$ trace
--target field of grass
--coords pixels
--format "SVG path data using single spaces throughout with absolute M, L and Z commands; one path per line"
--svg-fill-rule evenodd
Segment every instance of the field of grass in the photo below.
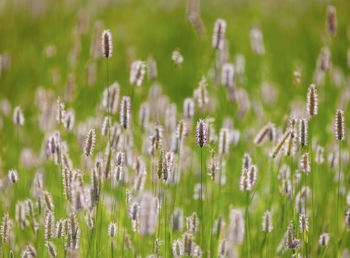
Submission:
M 350 150 L 349 146 L 350 96 L 350 2 L 343 0 L 284 0 L 201 0 L 1 0 L 0 8 L 0 257 L 291 257 L 350 257 Z M 111 32 L 113 52 L 109 58 L 103 57 L 110 47 L 104 29 Z

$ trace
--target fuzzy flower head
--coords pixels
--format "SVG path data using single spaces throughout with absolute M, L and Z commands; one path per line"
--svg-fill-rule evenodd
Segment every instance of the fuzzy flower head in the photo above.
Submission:
M 222 50 L 224 47 L 225 43 L 226 25 L 226 21 L 222 19 L 217 19 L 215 22 L 213 34 L 212 39 L 212 45 L 214 49 L 218 50 Z
M 336 112 L 336 114 L 334 122 L 334 131 L 335 137 L 337 141 L 343 141 L 345 138 L 344 114 L 343 110 L 339 109 Z
M 93 152 L 95 146 L 96 136 L 95 131 L 94 129 L 90 129 L 86 137 L 84 148 L 84 153 L 86 156 L 90 156 L 94 153 Z
M 118 231 L 116 230 L 118 230 L 117 225 L 116 223 L 111 222 L 108 227 L 108 235 L 113 238 L 116 236 Z
M 13 184 L 17 182 L 18 180 L 18 174 L 17 170 L 13 169 L 11 169 L 10 171 L 9 169 L 8 175 L 8 179 L 11 184 Z
M 202 147 L 207 145 L 208 131 L 208 127 L 207 122 L 201 119 L 197 122 L 196 129 L 196 145 L 202 148 Z
M 13 123 L 17 126 L 23 126 L 25 121 L 22 109 L 21 110 L 20 106 L 18 106 L 14 109 L 13 118 Z
M 267 210 L 267 212 L 266 210 L 263 216 L 262 225 L 262 230 L 267 233 L 268 233 L 272 232 L 273 228 L 272 221 L 272 214 L 271 212 Z
M 307 97 L 307 112 L 310 117 L 316 115 L 317 115 L 318 111 L 318 97 L 317 90 L 315 84 L 311 84 L 308 90 Z
M 111 32 L 108 30 L 104 30 L 102 33 L 102 40 L 101 44 L 102 48 L 102 57 L 105 58 L 111 58 L 113 54 L 112 36 Z
M 128 96 L 123 96 L 121 103 L 120 112 L 120 124 L 124 129 L 128 129 L 130 124 L 130 116 L 131 118 L 130 111 L 130 97 Z
M 133 62 L 131 66 L 130 79 L 130 84 L 132 85 L 136 85 L 139 87 L 141 86 L 143 81 L 144 77 L 146 71 L 145 70 L 146 67 L 145 62 L 140 60 L 137 60 Z
M 327 246 L 329 241 L 330 237 L 328 233 L 322 233 L 319 238 L 319 242 L 318 240 L 320 246 Z

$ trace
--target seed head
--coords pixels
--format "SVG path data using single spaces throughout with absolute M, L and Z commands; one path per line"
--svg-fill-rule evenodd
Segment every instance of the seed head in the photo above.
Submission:
M 183 109 L 183 117 L 186 119 L 192 119 L 194 116 L 195 110 L 195 106 L 193 98 L 187 98 L 184 100 Z
M 299 122 L 299 143 L 302 148 L 308 144 L 308 120 L 304 119 L 300 119 Z
M 345 125 L 344 118 L 344 111 L 340 109 L 339 108 L 336 112 L 336 114 L 334 124 L 334 131 L 335 137 L 337 141 L 343 141 L 345 138 L 345 128 L 344 123 Z
M 45 239 L 48 240 L 55 237 L 55 220 L 54 213 L 49 210 L 46 210 L 45 215 Z
M 317 145 L 316 149 L 315 162 L 318 164 L 323 164 L 324 162 L 324 148 L 318 145 Z
M 108 30 L 104 30 L 102 33 L 102 40 L 101 44 L 102 50 L 102 57 L 105 58 L 111 58 L 113 54 L 112 33 Z
M 318 58 L 318 64 L 317 62 L 318 69 L 320 69 L 322 71 L 328 71 L 330 70 L 332 65 L 331 58 L 331 53 L 328 47 L 323 47 L 321 50 L 320 54 Z
M 345 216 L 345 223 L 349 230 L 350 228 L 350 208 L 348 209 L 347 210 Z
M 84 153 L 86 156 L 90 156 L 94 153 L 93 152 L 95 146 L 95 142 L 96 138 L 95 129 L 90 129 L 87 135 L 84 148 Z
M 64 226 L 64 221 L 65 220 L 61 219 L 57 221 L 56 226 L 56 236 L 57 238 L 61 238 L 66 234 Z
M 235 72 L 233 64 L 229 63 L 225 63 L 222 67 L 221 79 L 221 83 L 226 86 L 230 88 L 235 87 Z
M 184 225 L 184 221 L 183 210 L 180 208 L 176 207 L 173 214 L 171 221 L 172 223 L 172 227 L 174 232 L 181 232 L 183 229 Z
M 146 65 L 145 66 L 145 62 L 140 60 L 136 60 L 138 61 L 134 61 L 131 66 L 130 79 L 130 84 L 133 85 L 141 86 L 144 78 Z
M 318 111 L 318 97 L 317 90 L 315 86 L 315 84 L 311 84 L 308 90 L 307 97 L 307 112 L 310 117 L 316 115 L 317 115 Z
M 181 239 L 176 239 L 178 240 L 174 240 L 172 248 L 172 252 L 175 258 L 176 257 L 182 257 L 184 254 L 184 247 L 183 243 Z
M 116 114 L 118 109 L 119 103 L 120 91 L 120 87 L 118 83 L 118 82 L 115 81 L 115 82 L 103 91 L 102 99 L 101 103 L 101 107 L 106 111 L 108 111 L 112 114 Z
M 275 128 L 273 124 L 269 123 L 263 127 L 257 134 L 255 137 L 254 142 L 256 145 L 260 146 L 267 140 L 271 141 L 272 143 L 275 139 Z
M 49 256 L 53 258 L 57 257 L 57 252 L 56 247 L 51 241 L 47 241 L 45 245 L 46 245 Z
M 319 242 L 318 240 L 320 246 L 327 246 L 329 241 L 330 237 L 328 233 L 322 233 L 319 238 Z
M 10 232 L 10 231 L 12 227 L 12 220 L 10 218 L 8 213 L 5 213 L 3 217 L 2 222 L 0 229 L 0 234 L 2 238 L 2 243 L 6 244 L 9 238 Z
M 224 47 L 225 42 L 226 26 L 226 21 L 222 19 L 217 19 L 215 22 L 212 40 L 212 45 L 214 49 L 218 50 L 222 50 Z
M 234 244 L 240 245 L 243 243 L 245 232 L 245 223 L 243 217 L 242 211 L 237 209 L 231 209 L 230 212 L 230 223 L 228 227 L 227 234 L 227 239 L 233 243 Z
M 18 180 L 18 174 L 17 170 L 13 169 L 11 169 L 10 171 L 9 169 L 8 175 L 8 179 L 11 184 L 13 184 L 17 182 Z
M 120 124 L 124 129 L 128 129 L 130 124 L 130 97 L 128 96 L 123 96 L 121 103 L 120 114 Z
M 327 30 L 330 35 L 334 36 L 336 35 L 337 27 L 336 12 L 336 8 L 333 6 L 328 6 L 327 9 L 327 17 L 326 24 Z
M 272 221 L 272 215 L 270 211 L 268 210 L 266 211 L 265 212 L 263 216 L 262 223 L 262 231 L 268 233 L 272 232 L 273 228 Z
M 112 222 L 111 222 L 108 227 L 108 235 L 113 238 L 117 235 L 118 229 L 117 224 Z
M 254 27 L 250 30 L 250 34 L 251 46 L 254 52 L 258 55 L 263 55 L 265 54 L 265 50 L 263 40 L 263 36 L 261 30 L 258 28 Z
M 208 129 L 208 127 L 207 122 L 201 119 L 197 122 L 196 129 L 196 144 L 202 148 L 202 147 L 207 145 Z
M 309 232 L 309 219 L 307 215 L 303 213 L 301 213 L 299 217 L 299 229 L 301 233 L 308 232 Z
M 17 106 L 14 110 L 13 117 L 13 123 L 17 126 L 23 126 L 25 121 L 23 113 L 21 108 L 19 107 L 21 106 Z
M 290 222 L 288 226 L 287 232 L 286 247 L 287 250 L 292 249 L 294 250 L 300 247 L 300 240 L 295 238 L 294 230 L 293 225 L 293 220 L 290 220 Z
M 73 110 L 67 110 L 67 112 L 65 114 L 63 124 L 66 130 L 71 131 L 72 131 L 73 127 L 74 127 L 75 119 L 75 115 Z
M 301 169 L 303 173 L 308 174 L 306 173 L 310 173 L 310 164 L 309 153 L 305 153 L 301 156 L 300 163 L 300 169 Z

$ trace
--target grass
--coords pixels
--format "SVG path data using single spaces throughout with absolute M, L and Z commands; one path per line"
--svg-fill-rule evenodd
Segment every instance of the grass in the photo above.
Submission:
M 142 1 L 70 1 L 6 1 L 0 5 L 0 57 L 7 53 L 11 58 L 10 68 L 0 73 L 0 100 L 7 99 L 11 105 L 10 115 L 0 112 L 0 218 L 8 212 L 13 224 L 9 241 L 1 244 L 2 257 L 8 257 L 11 250 L 18 257 L 30 242 L 36 249 L 38 257 L 48 257 L 44 232 L 45 204 L 40 210 L 37 206 L 38 196 L 33 191 L 33 181 L 38 172 L 43 174 L 43 189 L 49 192 L 53 199 L 55 220 L 70 218 L 74 206 L 64 198 L 60 166 L 44 155 L 45 139 L 56 130 L 60 132 L 62 142 L 66 143 L 73 168 L 80 171 L 78 182 L 86 189 L 90 186 L 90 173 L 100 155 L 104 156 L 108 142 L 113 141 L 113 130 L 107 136 L 101 136 L 101 126 L 107 114 L 115 124 L 120 122 L 119 109 L 115 115 L 100 109 L 101 96 L 107 85 L 117 81 L 120 86 L 120 96 L 132 96 L 130 129 L 121 131 L 121 138 L 128 137 L 129 141 L 120 143 L 113 151 L 112 161 L 117 150 L 126 152 L 127 158 L 123 167 L 128 179 L 112 183 L 110 179 L 99 180 L 101 192 L 97 207 L 77 210 L 75 216 L 80 232 L 80 244 L 76 251 L 83 257 L 129 257 L 155 254 L 155 243 L 158 238 L 158 256 L 171 257 L 173 241 L 181 238 L 187 230 L 185 217 L 181 232 L 174 232 L 170 222 L 175 208 L 180 206 L 186 218 L 199 213 L 200 229 L 194 235 L 193 253 L 199 244 L 204 257 L 217 257 L 220 241 L 230 239 L 232 228 L 240 230 L 239 223 L 230 220 L 230 207 L 241 210 L 247 230 L 242 243 L 226 243 L 228 255 L 236 252 L 241 257 L 288 257 L 294 252 L 312 257 L 339 257 L 350 245 L 349 226 L 345 225 L 346 196 L 350 189 L 349 156 L 349 96 L 347 53 L 350 39 L 348 34 L 350 5 L 347 1 L 337 0 L 332 2 L 337 11 L 337 33 L 335 37 L 329 36 L 325 30 L 327 1 L 228 1 L 201 1 L 200 15 L 206 30 L 205 36 L 200 37 L 186 17 L 187 7 L 185 1 L 146 0 Z M 283 155 L 273 160 L 269 154 L 277 142 L 266 141 L 261 147 L 254 144 L 254 137 L 262 127 L 270 122 L 275 124 L 279 136 L 288 129 L 291 114 L 304 119 L 307 89 L 314 79 L 318 55 L 325 44 L 331 50 L 332 70 L 326 73 L 324 84 L 316 84 L 319 96 L 319 112 L 309 123 L 309 145 L 302 149 L 297 146 L 293 157 Z M 220 53 L 212 49 L 211 40 L 214 23 L 217 18 L 223 18 L 227 22 L 228 60 L 233 63 L 238 53 L 245 57 L 244 81 L 236 77 L 237 89 L 245 91 L 250 102 L 245 115 L 238 116 L 247 101 L 228 102 L 225 86 L 214 84 L 210 71 Z M 171 149 L 172 134 L 177 130 L 166 124 L 167 120 L 175 119 L 177 125 L 182 116 L 184 99 L 192 96 L 204 74 L 207 78 L 209 105 L 200 109 L 196 100 L 195 116 L 188 123 L 187 134 L 174 156 L 173 173 L 181 173 L 180 182 L 165 184 L 156 173 L 165 163 L 158 159 Z M 218 142 L 213 141 L 199 150 L 195 140 L 195 126 L 198 120 L 209 118 L 217 134 L 224 127 L 231 129 L 225 120 L 231 119 L 234 129 L 240 132 L 239 142 L 230 145 L 228 154 L 218 154 Z M 97 20 L 102 20 L 103 28 L 110 29 L 113 36 L 113 57 L 107 60 L 91 57 L 90 49 L 94 25 Z M 276 178 L 283 164 L 290 166 L 292 176 L 296 174 L 301 154 L 308 151 L 311 159 L 311 174 L 301 174 L 300 183 L 294 184 L 290 195 L 281 195 L 281 181 Z M 131 62 L 139 59 L 145 61 L 151 56 L 157 62 L 158 78 L 153 82 L 146 74 L 142 87 L 130 86 L 129 79 Z M 239 190 L 243 154 L 248 152 L 259 171 L 256 186 L 248 193 Z M 299 234 L 298 213 L 294 210 L 296 196 L 305 184 L 313 190 L 306 203 L 310 226 L 308 234 Z M 67 108 L 75 111 L 75 124 L 71 132 L 53 121 L 56 101 L 60 95 Z M 278 247 L 291 219 L 301 246 L 294 251 Z M 258 57 L 251 49 L 249 31 L 253 26 L 261 28 L 266 54 Z M 338 145 L 332 129 L 337 107 L 343 109 L 345 116 L 345 140 Z M 34 201 L 35 217 L 23 216 L 26 226 L 20 228 L 21 215 L 16 210 L 27 197 Z M 151 106 L 150 125 L 142 131 L 138 119 L 139 107 L 147 100 Z M 96 145 L 92 156 L 86 157 L 83 153 L 85 136 L 92 127 L 96 130 Z M 151 156 L 147 151 L 156 124 L 164 127 L 163 138 Z M 49 240 L 56 246 L 58 257 L 69 257 L 71 251 L 63 247 L 69 238 L 66 234 L 62 239 L 54 238 Z M 208 167 L 213 149 L 221 167 L 214 180 L 210 180 Z M 262 218 L 266 209 L 272 212 L 273 231 L 269 233 L 262 232 Z M 25 126 L 15 126 L 12 121 L 12 112 L 17 105 L 21 106 L 25 119 Z M 96 81 L 88 87 L 87 68 L 92 62 L 97 66 Z M 176 118 L 165 116 L 166 105 L 160 106 L 160 101 L 177 104 Z M 66 97 L 66 85 L 70 75 L 74 76 L 74 93 L 70 102 Z M 134 201 L 139 202 L 138 219 L 133 222 L 129 216 L 129 207 Z M 19 180 L 15 185 L 6 183 L 9 169 L 17 169 Z M 172 52 L 178 48 L 185 61 L 176 67 L 171 59 Z M 324 147 L 325 163 L 315 163 L 316 145 Z M 118 224 L 118 235 L 113 239 L 106 233 L 110 221 Z M 324 232 L 330 233 L 330 241 L 327 247 L 318 245 L 319 236 Z M 214 236 L 212 230 L 219 215 L 223 215 L 222 230 Z M 273 102 L 266 101 L 266 94 L 271 98 L 272 90 L 263 89 L 264 81 L 272 86 L 276 96 Z M 84 220 L 89 209 L 92 213 L 95 227 L 90 229 Z M 38 102 L 38 85 L 48 93 L 47 103 L 42 99 Z M 162 94 L 152 98 L 149 92 L 155 93 L 154 83 L 161 84 Z M 339 67 L 345 78 L 338 84 L 333 77 Z M 49 59 L 45 53 L 49 45 L 55 46 L 56 54 Z M 194 201 L 194 187 L 201 182 L 200 197 Z M 301 82 L 296 84 L 293 73 L 298 68 L 301 73 Z M 75 63 L 70 62 L 70 55 L 73 48 L 78 49 Z M 58 82 L 54 83 L 50 77 L 53 69 L 58 72 Z M 137 156 L 147 175 L 135 166 Z M 337 156 L 338 152 L 344 154 L 339 171 Z M 141 223 L 146 216 L 151 226 L 144 228 Z M 223 185 L 216 184 L 221 179 L 223 171 L 227 182 Z M 40 223 L 40 229 L 34 232 L 33 221 Z M 51 114 L 42 120 L 42 110 Z M 156 197 L 157 205 L 148 196 Z M 335 166 L 329 158 L 333 154 Z

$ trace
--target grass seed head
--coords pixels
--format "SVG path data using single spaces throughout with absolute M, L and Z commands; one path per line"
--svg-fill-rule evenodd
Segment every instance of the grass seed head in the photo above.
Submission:
M 265 211 L 263 216 L 262 223 L 262 231 L 268 233 L 272 232 L 273 228 L 272 221 L 272 213 L 268 210 L 266 211 Z
M 319 238 L 319 241 L 318 242 L 320 246 L 327 246 L 329 241 L 330 237 L 328 233 L 322 233 Z
M 95 129 L 90 129 L 86 137 L 84 148 L 84 154 L 87 156 L 91 156 L 93 153 L 95 145 L 96 138 Z
M 330 35 L 335 36 L 337 31 L 337 24 L 336 13 L 336 9 L 335 7 L 330 5 L 330 6 L 327 7 L 327 12 L 326 17 L 327 15 L 326 22 L 326 26 L 327 30 Z
M 20 106 L 16 106 L 18 107 L 15 107 L 13 115 L 13 121 L 14 125 L 19 126 L 23 126 L 25 122 L 25 120 L 23 112 Z
M 130 107 L 131 103 L 130 98 L 129 96 L 123 96 L 122 98 L 120 110 L 120 124 L 124 129 L 128 129 L 130 125 L 130 118 L 131 116 L 130 111 Z
M 131 85 L 135 85 L 139 87 L 141 87 L 142 84 L 144 79 L 144 76 L 146 72 L 146 66 L 144 61 L 140 60 L 135 60 L 137 61 L 132 62 L 131 66 L 130 77 L 130 83 Z
M 307 97 L 307 112 L 310 117 L 311 117 L 318 114 L 318 97 L 317 90 L 315 84 L 311 84 L 308 90 Z
M 212 39 L 212 47 L 217 50 L 221 50 L 224 49 L 225 42 L 226 26 L 226 21 L 220 18 L 215 21 L 213 34 Z
M 334 122 L 334 131 L 335 137 L 337 141 L 343 141 L 345 138 L 345 128 L 344 123 L 345 125 L 344 118 L 344 111 L 340 109 L 339 108 L 336 112 L 336 114 Z
M 105 58 L 111 58 L 113 54 L 112 33 L 108 30 L 104 30 L 102 33 L 102 39 L 101 43 L 102 51 L 102 57 Z
M 197 122 L 196 129 L 196 142 L 197 146 L 202 147 L 207 145 L 208 131 L 208 127 L 207 122 L 201 119 Z

